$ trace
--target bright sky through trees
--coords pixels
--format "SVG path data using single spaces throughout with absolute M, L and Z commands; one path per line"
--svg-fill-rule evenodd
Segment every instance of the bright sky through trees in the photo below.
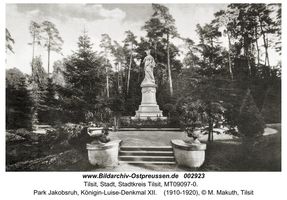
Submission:
M 125 37 L 124 32 L 130 29 L 136 36 L 145 36 L 145 32 L 141 28 L 147 20 L 152 14 L 152 9 L 151 4 L 106 4 L 102 5 L 96 4 L 6 4 L 6 25 L 15 41 L 13 48 L 15 54 L 7 52 L 7 68 L 11 68 L 16 67 L 25 73 L 31 74 L 31 69 L 30 65 L 32 52 L 32 48 L 28 44 L 31 40 L 31 36 L 29 32 L 29 25 L 31 21 L 41 22 L 47 20 L 53 22 L 56 26 L 60 34 L 64 41 L 62 55 L 52 52 L 51 59 L 51 65 L 57 60 L 72 53 L 76 48 L 78 38 L 85 28 L 88 33 L 94 46 L 94 50 L 100 51 L 99 45 L 101 38 L 101 34 L 105 33 L 109 34 L 112 39 L 121 43 Z M 196 31 L 196 24 L 201 24 L 208 23 L 214 18 L 213 14 L 221 9 L 226 8 L 226 4 L 166 4 L 175 20 L 175 24 L 181 37 L 188 37 L 197 41 Z M 38 46 L 35 49 L 35 56 L 41 55 L 44 65 L 45 70 L 47 70 L 47 51 Z M 184 46 L 182 40 L 174 39 L 172 42 L 179 47 L 181 51 L 185 52 Z M 276 56 L 272 56 L 272 51 L 270 56 L 272 65 L 277 63 Z

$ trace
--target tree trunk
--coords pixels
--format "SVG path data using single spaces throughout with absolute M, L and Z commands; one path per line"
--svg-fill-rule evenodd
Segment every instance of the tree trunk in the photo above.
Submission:
M 246 52 L 245 56 L 247 60 L 248 70 L 250 79 L 252 76 L 251 64 L 250 63 L 248 50 L 246 50 Z
M 243 46 L 244 56 L 246 57 L 247 61 L 248 69 L 249 77 L 251 78 L 252 73 L 251 72 L 251 67 L 249 57 L 249 49 L 248 51 L 249 47 L 249 43 L 248 45 L 247 40 L 248 40 L 246 35 L 245 34 L 243 41 Z
M 155 50 L 154 54 L 155 58 L 155 62 L 157 62 L 157 41 L 155 41 L 154 48 L 154 52 Z
M 120 92 L 120 76 L 119 67 L 119 63 L 115 66 L 117 67 L 116 71 L 117 69 L 117 89 L 119 95 Z
M 265 33 L 264 32 L 263 28 L 262 21 L 260 21 L 260 25 L 261 31 L 263 38 L 263 45 L 265 49 L 265 66 L 267 63 L 267 65 L 270 69 L 269 59 L 268 48 L 268 44 Z
M 128 70 L 127 86 L 127 96 L 129 92 L 130 77 L 130 74 L 132 62 L 132 58 L 133 48 L 132 46 L 131 52 L 129 65 Z
M 228 43 L 228 58 L 229 70 L 231 78 L 232 81 L 233 79 L 233 73 L 232 69 L 231 56 L 231 42 L 229 33 L 227 31 Z
M 117 116 L 115 114 L 114 118 L 113 122 L 114 120 L 114 129 L 115 131 L 118 130 L 118 123 Z
M 213 142 L 213 122 L 211 118 L 211 114 L 207 114 L 209 115 L 208 119 L 209 117 L 208 122 L 208 142 Z
M 257 36 L 258 36 L 257 27 L 255 27 L 255 35 L 256 41 L 254 42 L 256 42 L 257 56 L 257 65 L 261 64 L 260 63 L 260 49 L 259 48 Z
M 106 86 L 107 96 L 109 99 L 109 77 L 108 70 L 108 66 L 106 66 Z
M 33 35 L 32 49 L 32 64 L 33 66 L 34 54 L 35 40 L 35 32 Z
M 107 98 L 109 98 L 109 79 L 108 68 L 108 64 L 107 53 L 105 49 L 106 64 L 105 68 L 106 70 L 106 86 Z
M 50 45 L 49 43 L 48 50 L 48 77 L 50 73 Z
M 125 85 L 126 85 L 125 78 L 125 71 L 124 67 L 123 70 L 121 66 L 120 65 L 121 74 L 121 78 L 122 86 L 123 94 L 125 92 L 126 94 Z
M 213 140 L 213 134 L 212 130 L 209 129 L 208 132 L 208 142 L 212 142 Z
M 172 97 L 173 93 L 172 79 L 171 74 L 170 59 L 169 44 L 169 33 L 167 33 L 167 66 L 168 70 L 169 82 L 170 94 Z
M 123 77 L 122 66 L 121 68 L 122 64 L 123 63 L 119 62 L 119 67 L 118 65 L 119 69 L 119 82 L 120 92 L 123 92 L 124 88 Z
M 267 65 L 269 68 L 270 70 L 270 63 L 269 59 L 268 46 L 268 41 L 269 43 L 268 38 L 266 35 L 266 55 Z

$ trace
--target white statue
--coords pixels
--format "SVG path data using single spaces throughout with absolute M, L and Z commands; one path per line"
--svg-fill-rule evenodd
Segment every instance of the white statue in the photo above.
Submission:
M 144 79 L 141 84 L 141 88 L 142 96 L 141 104 L 136 112 L 136 114 L 132 119 L 132 120 L 139 119 L 145 120 L 149 119 L 156 120 L 160 118 L 162 120 L 167 120 L 167 118 L 163 116 L 162 112 L 157 104 L 156 97 L 156 91 L 157 85 L 155 84 L 155 80 L 153 72 L 153 70 L 155 66 L 155 62 L 154 58 L 150 55 L 150 50 L 145 50 L 146 54 L 147 54 L 143 61 L 144 63 L 144 67 L 145 75 Z
M 145 51 L 147 55 L 144 59 L 143 61 L 144 63 L 145 77 L 142 83 L 151 83 L 155 84 L 155 79 L 153 73 L 153 69 L 155 66 L 155 62 L 154 58 L 150 55 L 150 50 L 147 50 Z

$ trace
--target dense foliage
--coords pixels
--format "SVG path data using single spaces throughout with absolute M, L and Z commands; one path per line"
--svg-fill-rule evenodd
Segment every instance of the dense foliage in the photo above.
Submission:
M 27 83 L 25 75 L 24 76 L 22 72 L 15 68 L 6 71 L 6 128 L 9 129 L 25 128 L 30 129 L 32 128 L 32 101 L 31 97 L 27 88 Z
M 198 42 L 189 38 L 183 38 L 177 30 L 175 21 L 168 8 L 158 4 L 152 4 L 153 14 L 141 27 L 146 33 L 146 37 L 138 37 L 129 30 L 125 32 L 126 36 L 122 43 L 112 40 L 108 34 L 103 34 L 100 46 L 103 52 L 95 52 L 89 34 L 84 31 L 78 38 L 78 47 L 73 53 L 62 60 L 54 63 L 54 72 L 50 75 L 43 70 L 41 58 L 32 56 L 32 75 L 27 77 L 15 69 L 7 71 L 6 80 L 6 106 L 7 128 L 31 127 L 31 123 L 44 123 L 53 124 L 69 122 L 87 122 L 92 121 L 110 123 L 121 116 L 133 116 L 141 100 L 140 85 L 144 75 L 143 66 L 143 59 L 147 48 L 151 49 L 151 55 L 155 58 L 156 66 L 154 71 L 157 87 L 157 101 L 165 116 L 169 117 L 169 123 L 175 126 L 201 126 L 208 135 L 209 141 L 213 140 L 214 127 L 223 125 L 229 128 L 230 133 L 235 134 L 237 129 L 245 135 L 261 134 L 264 123 L 262 113 L 266 122 L 281 122 L 280 114 L 273 114 L 281 111 L 281 61 L 276 65 L 270 66 L 270 49 L 275 49 L 281 55 L 281 4 L 229 4 L 226 9 L 215 13 L 214 18 L 210 23 L 197 25 L 196 30 Z M 31 22 L 30 30 L 33 49 L 35 45 L 44 45 L 50 55 L 50 51 L 60 52 L 62 40 L 58 31 L 52 23 L 46 21 L 41 24 Z M 185 44 L 184 60 L 179 60 L 180 48 L 173 43 L 174 38 L 182 40 Z M 14 41 L 6 31 L 6 40 L 11 43 L 7 48 L 11 51 Z M 222 39 L 227 39 L 227 45 L 222 43 Z

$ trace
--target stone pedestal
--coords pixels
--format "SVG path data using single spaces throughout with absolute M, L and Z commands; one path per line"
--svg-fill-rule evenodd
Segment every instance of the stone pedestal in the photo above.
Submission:
M 144 119 L 142 120 L 149 118 L 153 120 L 155 120 L 159 118 L 162 120 L 166 120 L 167 118 L 163 116 L 162 112 L 157 104 L 156 99 L 156 84 L 152 83 L 144 83 L 144 82 L 141 84 L 142 90 L 141 89 L 142 95 L 142 99 L 141 104 L 136 112 L 136 115 L 131 119 Z

